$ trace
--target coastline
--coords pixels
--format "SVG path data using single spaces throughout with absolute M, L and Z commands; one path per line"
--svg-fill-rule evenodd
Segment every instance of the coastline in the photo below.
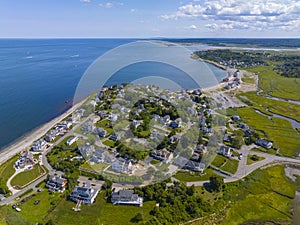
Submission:
M 56 117 L 48 122 L 36 128 L 32 131 L 26 134 L 7 146 L 2 149 L 0 153 L 0 165 L 17 154 L 26 149 L 30 147 L 33 143 L 35 141 L 39 139 L 44 135 L 54 126 L 66 117 L 70 115 L 71 114 L 83 104 L 87 99 L 86 97 L 85 99 L 79 102 L 74 105 L 69 109 L 60 115 Z

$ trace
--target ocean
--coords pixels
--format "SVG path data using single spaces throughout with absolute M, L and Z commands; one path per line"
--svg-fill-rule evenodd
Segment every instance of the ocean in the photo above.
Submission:
M 92 62 L 108 51 L 118 46 L 135 41 L 135 39 L 0 39 L 0 149 L 2 149 L 27 133 L 61 114 L 71 107 L 72 102 L 77 85 L 81 77 Z M 111 84 L 129 82 L 143 76 L 154 75 L 163 75 L 166 77 L 183 77 L 183 72 L 176 68 L 163 64 L 148 62 L 130 66 L 118 71 L 106 84 Z M 209 66 L 219 80 L 226 76 L 226 72 L 210 65 Z M 181 78 L 187 88 L 194 88 L 193 81 L 188 80 Z

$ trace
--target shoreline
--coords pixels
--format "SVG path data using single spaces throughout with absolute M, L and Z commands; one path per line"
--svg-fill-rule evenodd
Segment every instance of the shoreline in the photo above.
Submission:
M 0 152 L 0 165 L 7 161 L 7 160 L 11 158 L 22 151 L 30 147 L 34 142 L 35 141 L 39 139 L 48 132 L 51 128 L 78 109 L 87 99 L 88 98 L 86 98 L 81 101 L 77 103 L 60 115 L 56 117 L 48 122 L 38 127 L 17 139 L 6 147 L 2 148 Z

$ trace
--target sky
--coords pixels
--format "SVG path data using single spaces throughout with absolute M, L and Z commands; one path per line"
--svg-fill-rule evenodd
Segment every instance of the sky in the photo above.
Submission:
M 66 38 L 70 37 L 75 38 L 152 38 L 156 37 L 179 38 L 203 38 L 207 37 L 222 38 L 263 38 L 300 37 L 300 0 L 115 0 L 8 0 L 0 0 L 0 38 Z

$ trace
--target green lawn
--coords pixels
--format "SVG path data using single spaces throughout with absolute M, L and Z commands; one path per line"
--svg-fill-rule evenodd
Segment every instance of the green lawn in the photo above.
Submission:
M 243 78 L 242 76 L 242 81 L 246 83 L 253 84 L 255 84 L 255 78 L 253 77 L 248 76 L 244 76 Z
M 212 161 L 212 165 L 216 166 L 216 167 L 220 168 L 220 169 L 230 173 L 233 174 L 236 172 L 238 167 L 239 161 L 232 159 L 230 159 L 226 157 L 220 155 L 216 155 L 216 156 L 213 162 Z
M 232 202 L 227 212 L 224 224 L 233 225 L 246 223 L 248 221 L 280 221 L 284 220 L 291 222 L 292 217 L 290 211 L 295 193 L 295 191 L 299 185 L 286 178 L 283 170 L 284 166 L 277 166 L 262 170 L 257 170 L 245 179 L 246 180 L 226 184 L 226 190 L 225 197 Z
M 17 155 L 11 158 L 3 164 L 0 165 L 0 177 L 5 181 L 6 181 L 13 175 L 15 171 L 14 164 L 17 160 L 19 156 Z
M 111 148 L 115 147 L 115 142 L 111 140 L 106 140 L 102 143 L 105 145 L 109 147 L 113 147 Z
M 273 70 L 274 66 L 260 66 L 258 67 L 253 68 L 249 69 L 245 69 L 248 71 L 257 73 L 259 76 L 259 88 L 263 89 L 265 94 L 266 93 L 276 97 L 287 99 L 295 100 L 299 101 L 300 99 L 300 78 L 288 78 L 281 76 L 278 74 Z
M 258 160 L 252 160 L 254 159 L 253 156 L 255 155 L 251 155 L 249 154 L 247 158 L 247 165 L 250 165 L 257 162 L 261 161 L 265 159 L 264 157 L 258 156 L 256 154 L 256 156 Z
M 144 203 L 143 207 L 125 206 L 115 206 L 110 203 L 107 203 L 103 196 L 105 194 L 100 193 L 97 198 L 95 203 L 92 205 L 81 205 L 81 212 L 75 212 L 71 209 L 75 206 L 75 203 L 70 201 L 62 200 L 56 208 L 49 215 L 46 219 L 51 219 L 58 224 L 70 225 L 77 224 L 87 224 L 87 220 L 89 223 L 89 225 L 98 224 L 112 224 L 116 225 L 131 224 L 130 220 L 138 213 L 142 213 L 144 215 L 145 219 L 149 219 L 150 216 L 149 213 L 155 206 L 155 202 L 148 202 Z
M 48 189 L 44 189 L 41 193 L 36 193 L 36 196 L 33 197 L 20 206 L 22 210 L 20 213 L 23 219 L 31 223 L 35 224 L 39 222 L 42 222 L 48 213 L 54 206 L 55 205 L 51 205 L 56 201 L 60 201 L 61 199 L 58 194 L 51 194 L 46 190 Z M 34 205 L 35 200 L 39 200 L 41 202 L 37 205 Z
M 274 118 L 271 120 L 264 116 L 259 114 L 254 110 L 250 108 L 238 108 L 240 109 L 235 109 L 237 114 L 241 116 L 245 123 L 249 125 L 253 129 L 257 130 L 262 136 L 274 142 L 274 147 L 278 146 L 280 149 L 279 151 L 281 155 L 293 157 L 291 156 L 298 156 L 300 152 L 300 137 L 298 133 L 292 127 L 290 123 L 286 120 L 278 118 Z M 271 149 L 267 151 L 272 151 Z
M 35 179 L 41 175 L 44 171 L 42 167 L 38 164 L 36 164 L 32 170 L 27 170 L 23 172 L 18 174 L 12 179 L 11 184 L 13 186 L 23 186 L 27 184 Z
M 190 171 L 178 171 L 173 177 L 181 181 L 186 182 L 200 181 L 204 181 L 209 180 L 209 179 L 212 175 L 216 175 L 213 170 L 214 169 L 208 168 L 202 173 Z

